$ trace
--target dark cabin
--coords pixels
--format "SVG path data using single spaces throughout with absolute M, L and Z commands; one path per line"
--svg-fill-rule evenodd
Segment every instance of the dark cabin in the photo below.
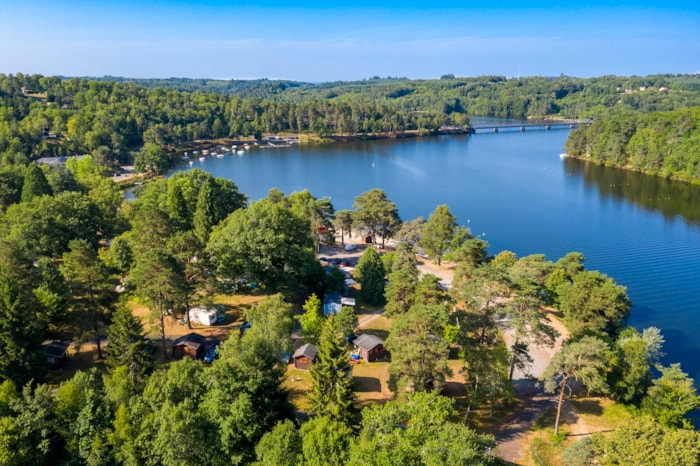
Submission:
M 294 353 L 292 357 L 294 364 L 295 368 L 299 369 L 308 370 L 315 359 L 317 354 L 317 348 L 312 344 L 305 344 L 297 349 Z
M 205 351 L 205 337 L 196 333 L 190 333 L 175 340 L 172 345 L 172 355 L 174 359 L 181 359 L 187 356 L 194 360 L 203 358 Z
M 63 368 L 67 365 L 68 359 L 67 351 L 69 347 L 69 342 L 56 341 L 49 344 L 46 349 L 47 359 L 49 366 L 49 370 L 59 370 Z
M 386 353 L 383 340 L 376 336 L 369 334 L 363 334 L 354 339 L 353 343 L 355 350 L 359 352 L 361 358 L 365 359 L 368 362 L 376 361 L 385 357 Z

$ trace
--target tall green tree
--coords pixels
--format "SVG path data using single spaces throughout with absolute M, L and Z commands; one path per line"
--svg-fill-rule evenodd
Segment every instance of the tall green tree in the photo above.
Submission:
M 546 276 L 546 267 L 544 263 L 544 257 L 531 258 L 533 257 L 519 259 L 508 268 L 508 281 L 513 298 L 505 305 L 506 312 L 509 319 L 508 324 L 513 330 L 513 342 L 511 346 L 511 363 L 509 380 L 512 380 L 515 367 L 521 361 L 529 359 L 528 348 L 530 344 L 552 347 L 559 334 L 552 326 L 542 308 L 543 304 L 542 297 L 544 293 L 543 281 Z
M 380 304 L 384 302 L 385 280 L 385 270 L 381 259 L 376 251 L 372 248 L 367 248 L 363 253 L 358 262 L 355 272 L 355 277 L 358 281 L 360 285 L 360 295 L 367 304 Z
M 389 386 L 398 397 L 403 397 L 407 390 L 415 392 L 435 390 L 439 391 L 444 385 L 445 379 L 452 373 L 447 364 L 449 348 L 447 343 L 444 339 L 444 332 L 448 319 L 447 310 L 442 306 L 434 306 L 414 305 L 410 310 L 393 321 L 389 337 L 386 342 L 386 346 L 392 355 L 392 360 L 389 370 L 390 377 Z
M 34 272 L 31 259 L 25 256 L 24 251 L 15 244 L 4 240 L 0 240 L 0 352 L 4 355 L 0 360 L 0 379 L 10 380 L 17 386 L 22 386 L 32 379 L 41 380 L 46 371 L 46 355 L 42 347 L 42 343 L 46 337 L 47 320 L 42 307 L 32 290 L 36 286 L 32 279 Z
M 252 203 L 247 209 L 237 210 L 230 215 L 212 235 L 207 248 L 217 258 L 219 274 L 234 279 L 243 278 L 256 282 L 270 290 L 295 290 L 297 286 L 321 275 L 321 266 L 315 256 L 312 239 L 309 234 L 309 226 L 308 222 L 280 204 L 266 199 Z
M 604 341 L 594 336 L 586 336 L 577 341 L 567 342 L 554 357 L 543 375 L 546 390 L 553 393 L 558 386 L 559 395 L 554 430 L 556 436 L 558 433 L 561 410 L 568 383 L 573 380 L 577 380 L 590 391 L 606 392 L 607 388 L 605 374 L 607 367 L 607 357 L 608 347 Z
M 28 202 L 34 198 L 53 194 L 51 187 L 42 170 L 36 163 L 32 163 L 27 167 L 22 188 L 21 200 L 24 202 Z
M 484 265 L 469 272 L 469 274 L 459 278 L 455 275 L 451 292 L 455 300 L 464 302 L 468 310 L 468 316 L 480 330 L 479 344 L 484 345 L 488 344 L 487 336 L 495 324 L 494 316 L 496 311 L 502 308 L 504 304 L 504 298 L 510 295 L 507 278 L 502 270 L 488 265 Z
M 456 217 L 452 215 L 447 205 L 440 205 L 431 213 L 423 229 L 423 233 L 421 239 L 421 244 L 427 254 L 437 260 L 438 265 L 441 265 L 443 256 L 450 246 L 457 227 Z
M 203 245 L 193 231 L 176 232 L 168 241 L 166 247 L 169 253 L 180 263 L 183 273 L 184 284 L 180 298 L 180 302 L 188 328 L 192 328 L 189 313 L 193 298 L 207 289 L 212 294 L 215 282 L 213 278 L 213 267 Z
M 353 206 L 354 211 L 353 218 L 354 223 L 363 227 L 367 230 L 375 243 L 378 235 L 382 235 L 382 247 L 384 247 L 386 238 L 391 238 L 401 225 L 401 222 L 396 205 L 389 200 L 385 192 L 380 189 L 376 188 L 370 190 L 355 198 Z
M 300 316 L 297 319 L 301 325 L 302 335 L 307 342 L 315 344 L 319 342 L 324 325 L 324 319 L 322 315 L 322 302 L 315 294 L 311 294 L 304 304 L 303 308 L 305 312 Z
M 316 360 L 311 367 L 312 388 L 309 397 L 311 412 L 319 416 L 324 416 L 334 421 L 351 424 L 355 414 L 351 372 L 352 372 L 344 336 L 336 333 L 331 322 L 327 322 L 324 326 L 320 338 Z
M 301 435 L 292 421 L 288 420 L 284 420 L 279 422 L 272 430 L 264 434 L 258 443 L 255 448 L 257 460 L 254 466 L 296 466 L 302 462 L 302 452 Z
M 207 242 L 212 228 L 217 222 L 215 207 L 213 198 L 214 194 L 210 182 L 205 182 L 200 189 L 195 210 L 193 219 L 194 231 L 198 239 L 203 243 Z
M 614 280 L 596 271 L 584 271 L 573 276 L 572 282 L 563 284 L 557 288 L 559 307 L 564 315 L 564 321 L 573 334 L 582 334 L 587 331 L 598 332 L 603 332 L 614 338 L 624 326 L 629 316 L 631 303 L 626 293 L 626 288 L 616 284 Z
M 633 328 L 629 327 L 620 333 L 619 338 L 615 341 L 608 380 L 612 397 L 627 402 L 638 403 L 646 393 L 652 381 L 652 368 L 659 368 L 659 358 L 663 355 L 661 351 L 664 339 L 658 328 L 652 327 L 644 329 L 642 333 Z
M 593 441 L 595 449 L 595 460 L 600 464 L 608 466 L 636 464 L 641 465 L 669 465 L 692 466 L 700 463 L 700 434 L 697 430 L 672 428 L 655 421 L 648 416 L 635 417 L 633 422 L 622 423 L 611 434 L 604 436 L 594 436 Z
M 492 435 L 479 434 L 463 425 L 453 423 L 448 420 L 455 415 L 454 401 L 434 393 L 411 393 L 407 401 L 393 400 L 383 405 L 374 405 L 363 410 L 362 428 L 359 439 L 352 444 L 349 464 L 377 465 L 392 464 L 419 464 L 435 466 L 445 464 L 465 464 L 495 465 L 501 462 L 491 451 L 495 446 L 495 441 Z
M 311 420 L 303 425 L 301 431 L 302 441 L 303 463 L 310 466 L 340 466 L 348 464 L 349 450 L 353 437 L 351 429 L 345 424 L 341 422 L 325 416 L 320 416 Z
M 642 409 L 663 425 L 671 427 L 682 427 L 689 428 L 693 424 L 684 416 L 700 407 L 700 398 L 697 394 L 693 379 L 681 370 L 680 364 L 675 363 L 670 366 L 661 368 L 661 376 L 653 381 L 647 392 L 647 396 L 642 402 Z
M 340 231 L 341 235 L 341 245 L 345 246 L 345 235 L 347 234 L 349 238 L 352 235 L 353 217 L 352 211 L 346 209 L 344 210 L 339 210 L 336 214 L 333 222 L 334 224 L 335 230 Z
M 177 302 L 185 287 L 184 274 L 181 264 L 171 255 L 161 249 L 151 249 L 143 254 L 136 263 L 129 277 L 129 282 L 134 286 L 136 295 L 145 300 L 151 309 L 151 318 L 158 322 L 161 334 L 161 341 L 163 356 L 167 360 L 167 350 L 165 344 L 165 316 L 167 310 L 173 303 Z
M 415 292 L 417 281 L 414 275 L 407 270 L 403 269 L 399 269 L 390 273 L 388 277 L 388 283 L 385 288 L 385 295 L 387 303 L 385 307 L 388 315 L 401 315 L 408 311 L 415 301 Z
M 108 329 L 107 334 L 110 344 L 107 350 L 108 357 L 107 362 L 112 369 L 119 367 L 126 367 L 130 387 L 135 391 L 143 387 L 146 378 L 153 368 L 152 346 L 145 338 L 144 328 L 140 320 L 134 316 L 128 306 L 122 305 L 117 307 L 114 313 L 112 322 Z
M 78 341 L 83 342 L 92 340 L 96 342 L 98 358 L 102 359 L 101 338 L 100 331 L 102 327 L 109 324 L 117 295 L 115 288 L 118 283 L 109 272 L 104 264 L 98 257 L 97 252 L 84 240 L 74 240 L 69 243 L 70 250 L 63 255 L 63 262 L 60 268 L 71 291 L 72 299 L 71 319 L 78 333 Z
M 170 164 L 165 150 L 157 144 L 152 142 L 147 142 L 140 151 L 136 153 L 134 160 L 134 168 L 137 173 L 143 173 L 149 176 L 156 176 L 164 173 Z

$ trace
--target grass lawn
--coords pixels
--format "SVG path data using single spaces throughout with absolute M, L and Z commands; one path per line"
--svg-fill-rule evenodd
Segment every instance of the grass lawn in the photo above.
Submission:
M 297 411 L 303 412 L 307 412 L 309 408 L 308 395 L 311 389 L 311 376 L 309 370 L 296 369 L 293 363 L 288 365 L 285 379 L 282 385 L 285 389 L 289 390 L 290 400 Z
M 532 431 L 526 440 L 526 451 L 530 453 L 533 464 L 543 464 L 555 466 L 562 465 L 561 457 L 562 453 L 568 446 L 585 437 L 595 433 L 600 433 L 604 435 L 626 422 L 630 422 L 632 415 L 624 405 L 606 398 L 590 397 L 583 397 L 566 400 L 562 410 L 562 414 L 560 422 L 559 435 L 555 437 L 553 428 L 556 416 L 556 404 L 554 403 L 535 424 Z
M 390 363 L 386 361 L 369 363 L 363 360 L 357 364 L 353 364 L 353 379 L 355 386 L 356 406 L 360 409 L 373 404 L 382 404 L 393 398 L 393 393 L 388 389 L 389 371 L 389 367 Z

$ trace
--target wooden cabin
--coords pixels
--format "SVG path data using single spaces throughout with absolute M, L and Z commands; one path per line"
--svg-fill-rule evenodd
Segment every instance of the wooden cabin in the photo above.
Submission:
M 59 370 L 65 367 L 68 362 L 68 356 L 67 351 L 69 347 L 69 342 L 58 341 L 54 341 L 47 346 L 45 351 L 47 355 L 47 361 L 49 366 L 49 370 Z
M 292 357 L 294 361 L 294 366 L 298 369 L 309 370 L 310 366 L 315 360 L 317 353 L 317 348 L 312 344 L 305 344 L 297 349 L 294 353 Z
M 175 359 L 181 359 L 187 356 L 194 360 L 203 358 L 205 351 L 205 337 L 196 333 L 191 333 L 180 337 L 173 342 L 172 347 L 172 357 Z
M 354 339 L 353 344 L 360 357 L 368 362 L 370 362 L 382 359 L 386 356 L 386 352 L 383 340 L 375 335 L 367 334 L 363 334 Z

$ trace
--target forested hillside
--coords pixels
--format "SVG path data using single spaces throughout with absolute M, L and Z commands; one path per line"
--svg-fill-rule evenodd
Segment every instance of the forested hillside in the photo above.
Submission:
M 700 184 L 700 107 L 694 107 L 665 112 L 654 112 L 647 114 L 637 114 L 618 119 L 601 119 L 586 127 L 580 128 L 572 132 L 566 144 L 566 152 L 575 157 L 581 157 L 608 166 L 627 168 L 643 172 Z
M 318 138 L 343 137 L 365 137 L 437 134 L 440 128 L 468 132 L 470 115 L 523 118 L 528 117 L 593 117 L 609 134 L 617 123 L 622 127 L 611 143 L 595 143 L 602 162 L 623 161 L 625 155 L 615 148 L 628 137 L 629 125 L 640 115 L 657 111 L 669 111 L 700 105 L 700 77 L 693 75 L 663 75 L 643 77 L 557 78 L 534 77 L 513 79 L 497 76 L 458 78 L 450 75 L 434 80 L 411 80 L 399 78 L 374 78 L 362 81 L 313 84 L 284 81 L 227 81 L 176 79 L 160 80 L 133 80 L 122 78 L 106 78 L 95 80 L 18 74 L 0 76 L 0 158 L 3 166 L 22 164 L 47 156 L 92 155 L 99 164 L 109 169 L 142 158 L 136 165 L 157 174 L 168 168 L 173 149 L 188 142 L 224 138 L 260 138 L 265 134 L 291 133 L 312 135 Z M 656 143 L 645 136 L 637 136 L 634 151 L 652 155 L 637 156 L 630 164 L 635 168 L 665 173 L 687 172 L 695 162 L 686 160 L 682 146 L 667 168 L 654 161 L 656 149 L 647 145 Z M 578 143 L 572 142 L 576 154 L 583 150 Z

